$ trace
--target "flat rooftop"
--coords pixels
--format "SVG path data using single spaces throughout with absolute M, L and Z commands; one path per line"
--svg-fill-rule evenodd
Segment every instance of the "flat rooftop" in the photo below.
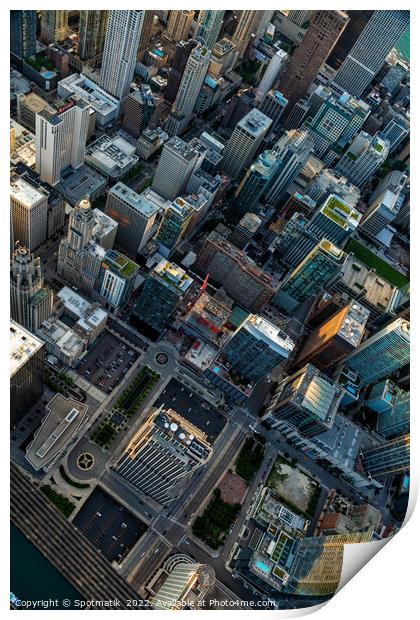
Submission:
M 20 177 L 14 176 L 11 181 L 10 188 L 10 192 L 12 197 L 28 208 L 33 206 L 42 200 L 47 198 L 46 193 L 40 191 L 26 181 Z
M 78 401 L 66 398 L 60 394 L 56 394 L 46 406 L 46 416 L 43 420 L 39 429 L 36 433 L 34 439 L 27 449 L 26 454 L 26 459 L 36 471 L 40 470 L 55 458 L 68 444 L 81 424 L 89 407 L 83 404 Z
M 174 263 L 169 262 L 166 258 L 162 258 L 154 268 L 153 271 L 172 286 L 178 288 L 183 293 L 185 293 L 193 282 L 193 280 L 184 270 Z
M 166 209 L 170 203 L 161 197 L 155 192 L 149 188 L 145 189 L 140 195 L 122 182 L 118 182 L 109 190 L 109 194 L 119 199 L 130 206 L 145 217 L 149 218 L 155 214 L 161 209 Z
M 262 132 L 268 129 L 272 123 L 272 119 L 267 116 L 260 111 L 254 107 L 240 122 L 239 120 L 238 126 L 242 127 L 248 132 L 257 135 Z
M 270 347 L 274 348 L 284 356 L 287 357 L 290 352 L 293 351 L 295 344 L 291 338 L 284 333 L 276 326 L 264 318 L 256 315 L 251 315 L 246 321 L 243 327 L 255 337 L 269 345 Z
M 320 210 L 325 216 L 331 219 L 342 228 L 354 230 L 357 226 L 363 215 L 354 209 L 343 200 L 333 193 L 326 200 Z
M 58 84 L 58 91 L 60 95 L 62 90 L 64 90 L 68 93 L 77 93 L 96 111 L 103 115 L 109 114 L 115 112 L 119 106 L 119 102 L 116 98 L 109 94 L 101 88 L 94 82 L 82 74 L 73 74 L 62 80 Z
M 397 288 L 377 273 L 375 269 L 371 269 L 362 262 L 349 254 L 342 269 L 341 281 L 356 294 L 360 297 L 361 292 L 363 295 L 363 300 L 371 304 L 381 310 L 386 310 L 389 306 L 393 298 Z
M 76 169 L 70 168 L 64 171 L 59 182 L 56 187 L 72 206 L 74 206 L 87 195 L 92 196 L 101 191 L 106 185 L 107 181 L 104 177 L 87 165 L 83 164 L 80 168 Z
M 185 355 L 185 360 L 189 363 L 195 367 L 200 371 L 204 371 L 208 367 L 212 360 L 216 357 L 218 350 L 217 348 L 197 338 Z
M 10 375 L 11 377 L 37 352 L 42 348 L 44 344 L 43 341 L 14 321 L 10 320 Z

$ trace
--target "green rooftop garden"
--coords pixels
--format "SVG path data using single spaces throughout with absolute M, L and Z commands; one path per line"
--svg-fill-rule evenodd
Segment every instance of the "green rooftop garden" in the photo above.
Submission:
M 42 55 L 34 55 L 26 58 L 25 61 L 28 65 L 32 66 L 36 71 L 40 72 L 42 68 L 52 71 L 55 71 L 56 69 L 53 63 L 46 56 L 41 54 Z
M 383 145 L 382 145 L 378 143 L 376 144 L 375 144 L 374 148 L 377 152 L 381 153 L 383 149 Z
M 346 157 L 352 161 L 353 161 L 357 160 L 357 156 L 351 152 L 347 152 L 346 155 Z
M 392 284 L 400 288 L 406 285 L 410 281 L 407 277 L 381 258 L 371 251 L 365 246 L 354 239 L 350 239 L 346 246 L 345 251 L 352 254 L 369 268 L 374 269 L 379 275 Z

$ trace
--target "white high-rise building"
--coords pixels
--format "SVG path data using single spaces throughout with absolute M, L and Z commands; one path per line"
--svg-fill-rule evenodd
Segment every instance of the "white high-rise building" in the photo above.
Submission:
M 348 93 L 359 97 L 375 76 L 383 64 L 387 56 L 409 25 L 411 13 L 407 10 L 376 10 L 373 14 L 347 56 L 335 77 L 335 83 Z
M 179 87 L 172 111 L 165 124 L 165 130 L 171 135 L 178 135 L 188 124 L 193 114 L 194 108 L 209 66 L 211 55 L 211 50 L 199 44 L 192 51 L 188 59 Z
M 218 39 L 225 11 L 223 10 L 201 10 L 198 17 L 198 28 L 196 34 L 204 40 L 208 48 L 212 49 Z
M 30 252 L 46 241 L 47 231 L 48 203 L 48 193 L 44 191 L 40 188 L 36 188 L 20 177 L 17 176 L 12 178 L 10 188 L 10 203 L 13 232 L 15 241 L 26 247 Z
M 139 44 L 145 11 L 141 10 L 110 10 L 109 15 L 103 54 L 100 82 L 99 86 L 112 95 L 120 99 L 124 98 L 129 92 L 135 69 L 137 51 Z
M 45 109 L 36 114 L 36 170 L 42 180 L 54 186 L 60 181 L 61 174 L 67 167 L 78 168 L 84 163 L 85 148 L 89 127 L 90 109 L 89 105 L 81 99 L 74 98 L 64 102 L 54 110 Z
M 152 189 L 165 199 L 169 200 L 173 200 L 178 196 L 182 195 L 187 184 L 192 174 L 196 168 L 199 162 L 199 155 L 197 151 L 181 139 L 173 136 L 164 146 L 152 184 Z
M 254 108 L 238 122 L 225 148 L 221 166 L 224 172 L 233 179 L 237 177 L 242 170 L 250 163 L 257 151 L 269 129 L 273 121 L 260 111 Z
M 378 135 L 373 137 L 362 131 L 355 138 L 338 163 L 335 167 L 335 172 L 339 173 L 346 177 L 351 183 L 362 189 L 368 180 L 387 158 L 389 151 L 389 142 L 379 137 Z
M 256 90 L 256 100 L 259 104 L 263 100 L 275 82 L 281 70 L 285 65 L 289 57 L 289 55 L 284 50 L 280 49 L 271 59 L 261 81 Z

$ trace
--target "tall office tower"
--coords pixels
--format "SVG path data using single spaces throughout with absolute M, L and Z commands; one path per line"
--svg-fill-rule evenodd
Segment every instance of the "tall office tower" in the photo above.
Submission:
M 175 41 L 180 42 L 188 39 L 194 17 L 194 10 L 172 10 L 170 13 L 167 27 L 164 34 L 169 38 Z
M 225 148 L 221 165 L 224 172 L 234 180 L 246 166 L 251 162 L 269 129 L 272 123 L 271 119 L 266 116 L 258 110 L 254 108 L 237 124 Z
M 326 61 L 326 64 L 336 71 L 339 69 L 347 57 L 351 49 L 356 42 L 359 36 L 365 27 L 374 12 L 373 10 L 346 10 L 349 19 L 348 25 L 338 39 Z
M 168 206 L 164 213 L 156 235 L 155 239 L 158 244 L 160 254 L 168 258 L 185 235 L 189 224 L 193 215 L 193 210 L 190 204 L 182 198 L 178 197 Z
M 359 230 L 370 237 L 375 237 L 385 228 L 394 221 L 399 212 L 404 196 L 401 192 L 407 182 L 408 176 L 397 170 L 389 172 L 387 176 L 379 185 L 371 196 L 369 206 L 361 219 Z
M 141 322 L 158 334 L 166 327 L 168 320 L 176 308 L 183 295 L 187 292 L 193 281 L 184 270 L 175 264 L 168 261 L 162 258 L 149 274 L 144 283 L 133 312 L 134 316 Z
M 255 33 L 255 41 L 257 42 L 261 40 L 265 35 L 272 19 L 274 14 L 274 10 L 268 10 L 262 11 L 262 15 L 256 28 Z
M 105 35 L 107 27 L 108 17 L 109 10 L 89 10 L 87 11 L 80 11 L 78 50 L 78 54 L 82 60 L 88 60 L 101 54 L 104 46 Z
M 273 204 L 277 204 L 283 196 L 287 187 L 298 175 L 307 162 L 312 151 L 313 147 L 313 143 L 306 132 L 295 129 L 286 132 L 274 145 L 273 150 L 280 161 L 280 164 L 275 174 L 271 179 L 265 191 L 267 201 Z
M 223 10 L 200 10 L 198 17 L 198 28 L 195 36 L 201 37 L 204 40 L 207 47 L 212 49 L 218 40 L 225 11 Z
M 165 101 L 172 104 L 175 100 L 182 78 L 189 56 L 192 50 L 198 45 L 197 41 L 191 39 L 187 41 L 182 40 L 177 44 L 168 79 L 167 84 L 163 94 Z
M 403 436 L 391 439 L 384 443 L 363 451 L 361 455 L 363 468 L 367 474 L 375 478 L 392 474 L 402 473 L 409 470 L 410 466 L 410 434 L 405 434 Z
M 69 101 L 56 105 L 54 111 L 45 109 L 36 114 L 36 170 L 40 177 L 41 181 L 45 181 L 51 185 L 56 185 L 60 180 L 62 172 L 69 167 L 76 169 L 84 164 L 85 148 L 89 127 L 90 105 L 81 99 L 70 99 Z
M 212 47 L 212 54 L 209 67 L 209 73 L 216 78 L 223 77 L 232 70 L 236 56 L 236 46 L 227 38 L 222 38 Z
M 381 132 L 380 136 L 383 140 L 387 140 L 389 144 L 390 153 L 407 137 L 410 131 L 410 125 L 409 118 L 404 116 L 400 114 L 396 114 L 389 122 Z
M 410 323 L 404 319 L 398 318 L 391 323 L 371 336 L 348 357 L 345 363 L 346 366 L 360 375 L 362 379 L 362 385 L 368 385 L 385 377 L 400 369 L 405 365 L 409 363 L 410 353 Z
M 124 98 L 129 92 L 135 69 L 137 52 L 140 39 L 144 16 L 144 10 L 110 10 L 109 14 L 104 46 L 100 79 L 99 85 L 108 93 L 120 99 Z
M 48 193 L 41 188 L 35 188 L 25 180 L 18 176 L 12 176 L 10 188 L 10 206 L 14 240 L 24 246 L 30 251 L 34 250 L 46 240 L 47 236 L 48 204 Z
M 352 183 L 360 189 L 362 189 L 371 177 L 387 158 L 389 151 L 389 142 L 384 140 L 378 136 L 373 137 L 362 130 L 354 139 L 340 160 L 334 168 L 335 172 L 343 175 Z
M 272 303 L 277 306 L 288 311 L 290 313 L 302 303 L 319 292 L 339 274 L 345 260 L 346 254 L 327 240 L 323 239 L 303 260 L 291 273 L 286 279 L 274 297 Z
M 373 386 L 370 392 L 366 404 L 369 408 L 378 413 L 376 431 L 387 438 L 393 438 L 409 432 L 410 428 L 410 392 L 403 390 L 391 381 L 387 379 Z
M 11 424 L 14 428 L 22 418 L 41 396 L 44 388 L 44 342 L 13 320 L 10 320 L 10 392 Z
M 148 85 L 141 84 L 139 90 L 135 91 L 128 95 L 124 102 L 124 108 L 122 124 L 122 128 L 129 133 L 135 138 L 138 139 L 156 110 L 156 106 L 152 91 Z
M 229 236 L 227 240 L 240 249 L 244 249 L 256 233 L 261 225 L 262 221 L 256 214 L 247 212 L 243 216 Z
M 300 541 L 289 575 L 287 586 L 285 590 L 300 597 L 305 596 L 330 596 L 335 593 L 340 582 L 344 556 L 344 545 L 349 544 L 354 544 L 366 542 L 370 542 L 372 537 L 372 531 L 365 532 L 349 533 L 337 535 L 310 537 L 305 538 Z
M 69 11 L 60 11 L 42 10 L 41 21 L 41 40 L 47 44 L 60 42 L 66 39 L 69 33 L 68 20 L 69 14 L 68 16 Z
M 238 57 L 241 61 L 251 40 L 255 38 L 255 34 L 259 28 L 260 23 L 264 15 L 265 11 L 254 11 L 242 10 L 240 18 L 237 27 L 232 37 L 232 41 L 236 46 Z
M 273 150 L 267 150 L 260 154 L 255 162 L 250 166 L 238 187 L 235 193 L 235 213 L 238 218 L 249 212 L 253 212 L 259 200 L 267 186 L 279 167 L 279 160 Z
M 294 348 L 294 343 L 284 332 L 264 318 L 256 315 L 250 315 L 236 331 L 230 340 L 223 346 L 222 351 L 224 358 L 228 360 L 234 369 L 250 380 L 257 381 L 269 373 L 282 363 L 286 361 Z
M 171 409 L 165 411 L 161 408 L 151 416 L 140 428 L 126 448 L 126 452 L 115 467 L 117 473 L 143 493 L 149 496 L 162 505 L 167 505 L 178 497 L 195 471 L 208 462 L 212 455 L 212 449 L 204 433 Z
M 106 253 L 102 261 L 99 277 L 98 288 L 104 306 L 107 310 L 116 311 L 127 302 L 129 298 L 134 285 L 134 281 L 139 270 L 139 266 L 124 255 L 111 248 Z
M 312 21 L 305 34 L 302 41 L 294 53 L 287 67 L 280 77 L 279 86 L 282 93 L 289 101 L 288 114 L 299 99 L 305 95 L 308 89 L 338 38 L 348 23 L 348 17 L 343 11 L 329 10 L 317 10 Z
M 321 237 L 323 236 L 336 245 L 341 247 L 345 242 L 353 233 L 357 227 L 361 219 L 362 215 L 343 200 L 332 193 L 320 207 L 310 221 L 308 227 L 309 231 Z
M 57 272 L 65 281 L 88 293 L 93 292 L 98 277 L 102 260 L 105 254 L 105 249 L 101 248 L 93 241 L 93 235 L 97 222 L 89 201 L 86 197 L 79 202 L 70 214 L 67 238 L 62 239 L 59 246 Z
M 139 194 L 121 182 L 117 182 L 108 192 L 105 213 L 114 219 L 118 224 L 116 239 L 117 246 L 133 257 L 147 244 L 156 229 L 156 223 L 160 208 L 160 204 L 159 197 L 151 190 L 146 190 Z
M 12 10 L 10 13 L 10 51 L 13 57 L 19 60 L 32 56 L 36 51 L 36 11 L 32 10 Z
M 255 98 L 258 103 L 262 102 L 265 97 L 277 79 L 282 69 L 285 65 L 289 58 L 289 56 L 284 50 L 280 49 L 276 53 L 271 59 L 261 80 L 256 90 Z
M 307 339 L 294 365 L 299 368 L 308 363 L 314 364 L 320 370 L 333 366 L 354 352 L 359 350 L 365 332 L 369 311 L 356 301 L 352 300 L 315 329 Z
M 181 139 L 177 137 L 173 137 L 165 144 L 161 154 L 151 188 L 166 200 L 173 200 L 178 196 L 182 195 L 189 180 L 197 165 L 198 159 L 198 155 L 197 151 Z
M 221 235 L 213 230 L 206 239 L 197 257 L 195 265 L 197 270 L 204 275 L 209 274 L 210 279 L 216 283 L 223 286 L 227 294 L 241 306 L 253 312 L 257 312 L 265 303 L 269 301 L 276 291 L 279 283 L 261 269 L 243 252 L 224 239 Z
M 410 23 L 410 12 L 406 10 L 376 10 L 371 17 L 343 62 L 334 79 L 335 83 L 348 93 L 360 97 L 371 82 L 382 66 L 387 56 Z
M 41 262 L 39 258 L 35 258 L 28 249 L 23 246 L 18 246 L 14 252 L 11 260 L 10 271 L 10 310 L 11 318 L 33 333 L 39 328 L 41 324 L 51 316 L 53 309 L 53 295 L 51 289 L 44 286 L 44 281 L 41 268 Z
M 281 123 L 281 117 L 288 103 L 288 102 L 279 91 L 273 89 L 268 92 L 261 102 L 259 106 L 260 111 L 273 120 L 270 130 L 270 133 L 277 131 Z
M 297 25 L 302 27 L 306 23 L 310 21 L 313 16 L 314 11 L 308 10 L 290 10 L 288 14 L 288 20 Z
M 286 113 L 282 120 L 282 127 L 286 130 L 302 127 L 304 121 L 308 115 L 310 107 L 309 102 L 302 98 L 294 104 L 292 108 L 289 106 L 286 117 Z
M 213 568 L 208 565 L 189 562 L 185 562 L 185 556 L 177 556 L 180 558 L 172 558 L 165 564 L 164 568 L 167 575 L 163 583 L 160 579 L 160 587 L 149 600 L 152 608 L 165 610 L 176 609 L 195 608 L 198 602 L 202 600 L 204 593 L 208 591 L 209 587 L 213 585 L 215 578 L 215 573 Z
M 176 135 L 186 128 L 192 117 L 195 106 L 209 65 L 211 54 L 211 50 L 199 44 L 190 52 L 178 90 L 171 114 L 168 117 L 165 124 L 165 131 L 171 135 Z
M 142 55 L 146 50 L 150 42 L 151 37 L 152 37 L 155 14 L 154 10 L 145 10 L 144 13 L 144 19 L 142 24 L 141 33 L 140 39 L 137 52 L 137 57 L 141 58 Z
M 281 421 L 289 421 L 304 437 L 311 437 L 332 429 L 336 414 L 342 398 L 343 393 L 338 384 L 319 371 L 313 364 L 307 364 L 295 373 L 283 379 L 279 384 L 268 408 L 262 419 L 268 422 L 271 428 L 276 428 Z
M 370 106 L 361 100 L 357 100 L 345 93 L 338 97 L 332 94 L 330 90 L 324 88 L 324 103 L 322 103 L 310 122 L 305 124 L 308 132 L 314 143 L 314 151 L 317 156 L 323 158 L 331 147 L 333 150 L 340 151 L 348 144 L 361 129 L 363 124 L 370 113 Z M 314 95 L 322 89 L 320 86 L 315 92 Z

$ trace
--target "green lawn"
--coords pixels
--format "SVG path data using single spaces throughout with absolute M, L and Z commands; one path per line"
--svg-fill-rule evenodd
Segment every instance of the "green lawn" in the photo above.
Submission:
M 98 445 L 103 448 L 108 448 L 115 437 L 117 433 L 117 429 L 108 421 L 104 421 L 99 427 L 93 434 L 91 438 Z
M 258 443 L 252 438 L 247 438 L 241 450 L 235 465 L 235 473 L 242 478 L 248 483 L 253 479 L 261 464 L 264 453 L 264 449 L 262 445 Z
M 72 502 L 70 502 L 67 498 L 56 492 L 48 485 L 43 485 L 40 490 L 49 500 L 64 516 L 68 518 L 74 510 L 75 506 Z
M 65 481 L 70 485 L 76 488 L 80 489 L 89 488 L 90 485 L 85 483 L 80 483 L 76 481 L 75 481 L 68 476 L 63 466 L 64 465 L 60 465 L 60 474 Z
M 197 517 L 192 527 L 193 534 L 204 542 L 213 549 L 218 549 L 224 542 L 230 527 L 234 521 L 241 507 L 240 503 L 233 505 L 222 501 L 220 489 L 215 489 L 213 496 L 202 516 Z
M 392 284 L 400 288 L 406 285 L 409 281 L 407 277 L 371 251 L 366 247 L 354 239 L 350 239 L 345 249 L 349 253 L 353 253 L 355 257 L 365 264 L 367 267 L 375 269 L 378 274 Z

